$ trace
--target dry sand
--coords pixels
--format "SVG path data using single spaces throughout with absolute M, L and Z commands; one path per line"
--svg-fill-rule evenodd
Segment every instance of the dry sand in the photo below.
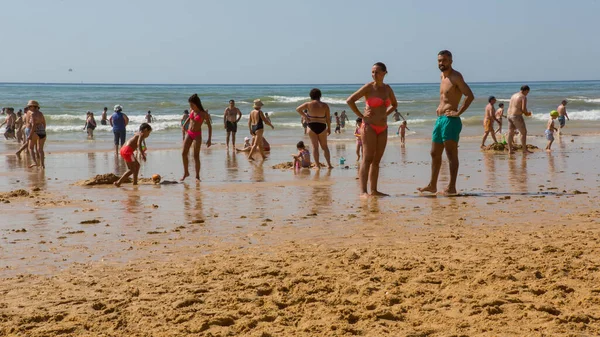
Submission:
M 4 194 L 9 203 L 0 205 L 13 222 L 2 225 L 0 235 L 0 335 L 31 336 L 353 336 L 600 336 L 600 212 L 598 208 L 598 152 L 589 142 L 577 149 L 559 150 L 553 156 L 539 152 L 526 159 L 476 151 L 464 152 L 459 185 L 464 194 L 456 198 L 419 197 L 411 191 L 426 181 L 428 165 L 427 154 L 390 152 L 381 172 L 386 179 L 383 191 L 393 193 L 391 198 L 359 200 L 354 171 L 338 169 L 302 174 L 271 169 L 269 163 L 259 165 L 227 157 L 228 169 L 235 165 L 235 172 L 216 173 L 223 162 L 209 162 L 202 184 L 152 185 L 122 188 L 73 186 L 62 180 L 35 180 L 38 190 Z M 216 182 L 220 173 L 237 183 Z M 72 175 L 70 183 L 83 179 L 84 173 Z

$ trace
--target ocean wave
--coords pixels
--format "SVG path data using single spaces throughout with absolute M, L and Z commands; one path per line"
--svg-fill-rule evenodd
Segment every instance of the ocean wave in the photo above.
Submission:
M 74 132 L 85 132 L 82 125 L 48 125 L 46 130 L 51 133 Z M 180 129 L 180 122 L 155 122 L 151 124 L 153 131 L 159 131 L 173 129 Z M 112 127 L 98 124 L 98 125 L 94 131 L 95 133 L 102 132 L 112 132 Z M 130 123 L 126 128 L 128 132 L 135 132 L 139 130 L 139 123 Z
M 306 96 L 301 97 L 299 96 L 266 96 L 274 102 L 283 103 L 293 103 L 306 102 L 310 101 L 310 97 Z M 325 96 L 321 98 L 321 101 L 328 104 L 332 104 L 345 105 L 346 101 L 345 99 L 337 98 L 325 97 Z
M 585 110 L 583 111 L 569 111 L 567 112 L 570 119 L 574 120 L 591 121 L 596 121 L 600 120 L 600 110 Z M 532 115 L 532 119 L 533 118 L 537 120 L 542 120 L 546 121 L 549 117 L 549 113 L 543 113 L 541 114 L 537 113 Z

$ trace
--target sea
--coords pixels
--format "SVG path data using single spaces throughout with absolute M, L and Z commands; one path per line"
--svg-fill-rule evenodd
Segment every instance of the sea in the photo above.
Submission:
M 275 127 L 274 131 L 268 128 L 265 135 L 274 144 L 294 144 L 304 137 L 300 117 L 295 110 L 297 106 L 309 100 L 309 91 L 313 88 L 320 88 L 323 94 L 322 100 L 330 105 L 331 112 L 346 110 L 351 121 L 341 134 L 331 134 L 330 141 L 352 141 L 355 116 L 345 103 L 346 98 L 363 84 L 291 85 L 218 85 L 130 84 L 53 84 L 31 83 L 0 83 L 0 106 L 22 109 L 30 99 L 38 101 L 47 120 L 48 144 L 66 142 L 73 144 L 88 142 L 111 143 L 113 137 L 109 126 L 99 125 L 102 108 L 107 107 L 110 115 L 115 104 L 122 105 L 130 120 L 128 132 L 133 133 L 145 119 L 146 112 L 150 110 L 155 119 L 151 141 L 177 144 L 181 142 L 180 120 L 185 109 L 189 109 L 187 98 L 196 92 L 213 119 L 213 143 L 224 143 L 223 113 L 230 99 L 234 99 L 243 116 L 239 126 L 238 142 L 250 134 L 247 130 L 248 113 L 252 110 L 252 100 L 259 98 L 264 102 L 263 112 L 267 112 Z M 600 81 L 559 81 L 553 82 L 535 82 L 469 83 L 477 98 L 463 116 L 463 137 L 480 137 L 483 131 L 482 120 L 488 96 L 494 95 L 499 102 L 504 102 L 507 110 L 510 97 L 525 83 L 532 87 L 528 99 L 528 107 L 534 113 L 527 121 L 529 134 L 542 136 L 551 110 L 556 109 L 563 99 L 568 99 L 567 111 L 570 118 L 564 133 L 579 134 L 600 134 L 598 127 L 600 119 Z M 439 101 L 439 83 L 420 84 L 391 84 L 399 103 L 398 109 L 408 122 L 407 140 L 429 138 L 436 118 L 435 111 Z M 94 140 L 88 141 L 84 130 L 85 117 L 88 110 L 93 112 L 98 123 Z M 395 138 L 398 124 L 390 116 L 389 123 L 391 130 L 388 137 Z M 364 101 L 359 101 L 359 108 L 364 108 Z

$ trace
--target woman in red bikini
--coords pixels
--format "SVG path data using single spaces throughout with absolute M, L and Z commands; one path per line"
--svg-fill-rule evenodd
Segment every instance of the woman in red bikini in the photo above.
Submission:
M 316 169 L 320 169 L 319 150 L 319 145 L 322 149 L 329 169 L 333 168 L 330 162 L 330 152 L 327 143 L 327 137 L 331 134 L 330 125 L 330 111 L 329 106 L 325 103 L 321 102 L 322 93 L 319 89 L 315 88 L 310 91 L 311 102 L 304 103 L 295 110 L 307 121 L 309 130 L 308 134 L 311 140 L 314 159 L 316 165 Z
M 387 142 L 388 131 L 387 130 L 387 117 L 397 109 L 397 101 L 394 93 L 391 87 L 383 82 L 384 78 L 387 73 L 387 69 L 384 63 L 378 62 L 372 66 L 372 74 L 373 82 L 367 83 L 361 88 L 347 99 L 347 103 L 357 116 L 363 119 L 361 137 L 363 148 L 363 159 L 361 164 L 359 173 L 361 189 L 361 195 L 365 196 L 368 195 L 367 188 L 368 179 L 371 183 L 371 196 L 386 196 L 377 190 L 377 186 L 379 171 L 379 164 L 384 153 Z M 357 107 L 356 103 L 361 97 L 365 97 L 366 106 L 363 115 Z
M 188 164 L 189 150 L 193 142 L 194 145 L 194 154 L 196 181 L 200 181 L 200 150 L 202 142 L 202 132 L 201 127 L 204 122 L 206 122 L 208 129 L 208 139 L 206 143 L 207 147 L 211 147 L 212 127 L 208 113 L 203 107 L 200 99 L 196 93 L 188 98 L 190 109 L 189 116 L 182 126 L 185 128 L 187 124 L 187 133 L 183 145 L 182 157 L 184 169 L 184 174 L 180 181 L 182 181 L 189 176 Z

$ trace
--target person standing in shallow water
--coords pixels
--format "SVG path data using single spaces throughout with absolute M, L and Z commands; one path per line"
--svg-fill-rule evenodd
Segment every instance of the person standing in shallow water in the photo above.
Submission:
M 118 156 L 120 147 L 124 145 L 126 136 L 126 127 L 129 123 L 129 119 L 127 115 L 122 112 L 123 108 L 121 105 L 114 105 L 114 114 L 110 117 L 109 122 L 112 128 L 114 137 L 115 152 Z
M 208 128 L 208 139 L 206 143 L 207 148 L 211 146 L 212 132 L 212 127 L 208 113 L 208 111 L 203 108 L 200 98 L 197 94 L 194 94 L 187 99 L 190 106 L 190 111 L 188 119 L 184 122 L 183 127 L 189 124 L 186 136 L 183 144 L 182 157 L 184 169 L 184 176 L 179 180 L 183 181 L 190 175 L 188 167 L 189 159 L 189 150 L 192 144 L 194 144 L 193 154 L 195 163 L 195 175 L 196 181 L 200 182 L 200 169 L 201 165 L 200 160 L 200 151 L 202 143 L 202 131 L 201 127 L 203 123 L 206 123 Z
M 459 166 L 458 151 L 458 144 L 462 127 L 462 123 L 460 117 L 468 108 L 474 99 L 474 95 L 460 73 L 452 68 L 453 61 L 451 52 L 447 50 L 443 50 L 438 53 L 438 67 L 441 72 L 440 95 L 440 103 L 436 111 L 438 117 L 432 133 L 432 146 L 430 154 L 432 158 L 431 171 L 431 178 L 428 185 L 417 190 L 421 192 L 437 193 L 437 182 L 442 162 L 442 155 L 445 150 L 448 158 L 450 173 L 450 180 L 443 194 L 448 195 L 454 195 L 457 193 L 456 184 Z M 467 97 L 460 108 L 458 107 L 463 95 Z
M 308 134 L 312 144 L 312 148 L 316 169 L 320 169 L 319 146 L 323 150 L 325 159 L 329 169 L 333 168 L 330 161 L 330 152 L 327 143 L 327 138 L 331 132 L 330 123 L 331 119 L 329 106 L 325 103 L 321 102 L 322 92 L 318 89 L 314 87 L 309 94 L 312 101 L 301 104 L 296 110 L 303 118 L 307 122 L 307 126 L 309 130 Z
M 34 163 L 29 167 L 40 166 L 45 169 L 45 159 L 44 146 L 46 139 L 46 121 L 44 116 L 40 109 L 39 102 L 30 99 L 27 106 L 31 114 L 29 121 L 30 133 L 28 139 L 29 147 L 31 151 Z M 34 150 L 37 146 L 37 156 L 36 155 Z M 39 163 L 37 157 L 39 155 Z
M 513 144 L 515 132 L 517 130 L 519 131 L 521 139 L 522 150 L 524 154 L 533 153 L 527 149 L 526 139 L 527 141 L 527 128 L 523 116 L 531 116 L 531 112 L 527 110 L 527 96 L 530 91 L 530 87 L 527 85 L 523 85 L 520 90 L 520 91 L 512 95 L 510 101 L 508 111 L 508 146 L 509 154 L 514 154 L 514 149 Z
M 236 149 L 235 142 L 236 141 L 237 125 L 242 116 L 241 111 L 235 106 L 235 102 L 232 98 L 229 102 L 229 106 L 225 109 L 224 114 L 224 127 L 226 130 L 226 147 L 229 151 L 229 142 L 231 137 L 231 142 L 233 149 Z
M 269 120 L 262 111 L 262 106 L 264 105 L 260 99 L 254 100 L 253 110 L 250 112 L 248 125 L 251 135 L 254 136 L 253 144 L 248 156 L 248 160 L 253 160 L 253 154 L 258 150 L 263 160 L 266 158 L 264 151 L 263 139 L 264 131 L 264 124 L 269 125 L 273 130 L 274 127 Z
M 368 180 L 371 182 L 371 196 L 384 196 L 388 195 L 378 191 L 379 164 L 386 148 L 388 134 L 387 117 L 393 113 L 397 108 L 397 101 L 394 93 L 391 87 L 383 82 L 387 72 L 387 67 L 382 62 L 377 62 L 372 67 L 371 73 L 373 81 L 366 84 L 348 98 L 346 102 L 355 114 L 362 119 L 361 132 L 361 138 L 363 149 L 363 157 L 359 172 L 361 195 L 365 196 L 369 195 L 367 191 Z M 365 97 L 365 106 L 364 115 L 357 107 L 356 103 L 361 97 Z
M 107 119 L 107 112 L 108 108 L 106 107 L 105 106 L 101 115 L 101 125 L 106 125 L 108 124 Z

